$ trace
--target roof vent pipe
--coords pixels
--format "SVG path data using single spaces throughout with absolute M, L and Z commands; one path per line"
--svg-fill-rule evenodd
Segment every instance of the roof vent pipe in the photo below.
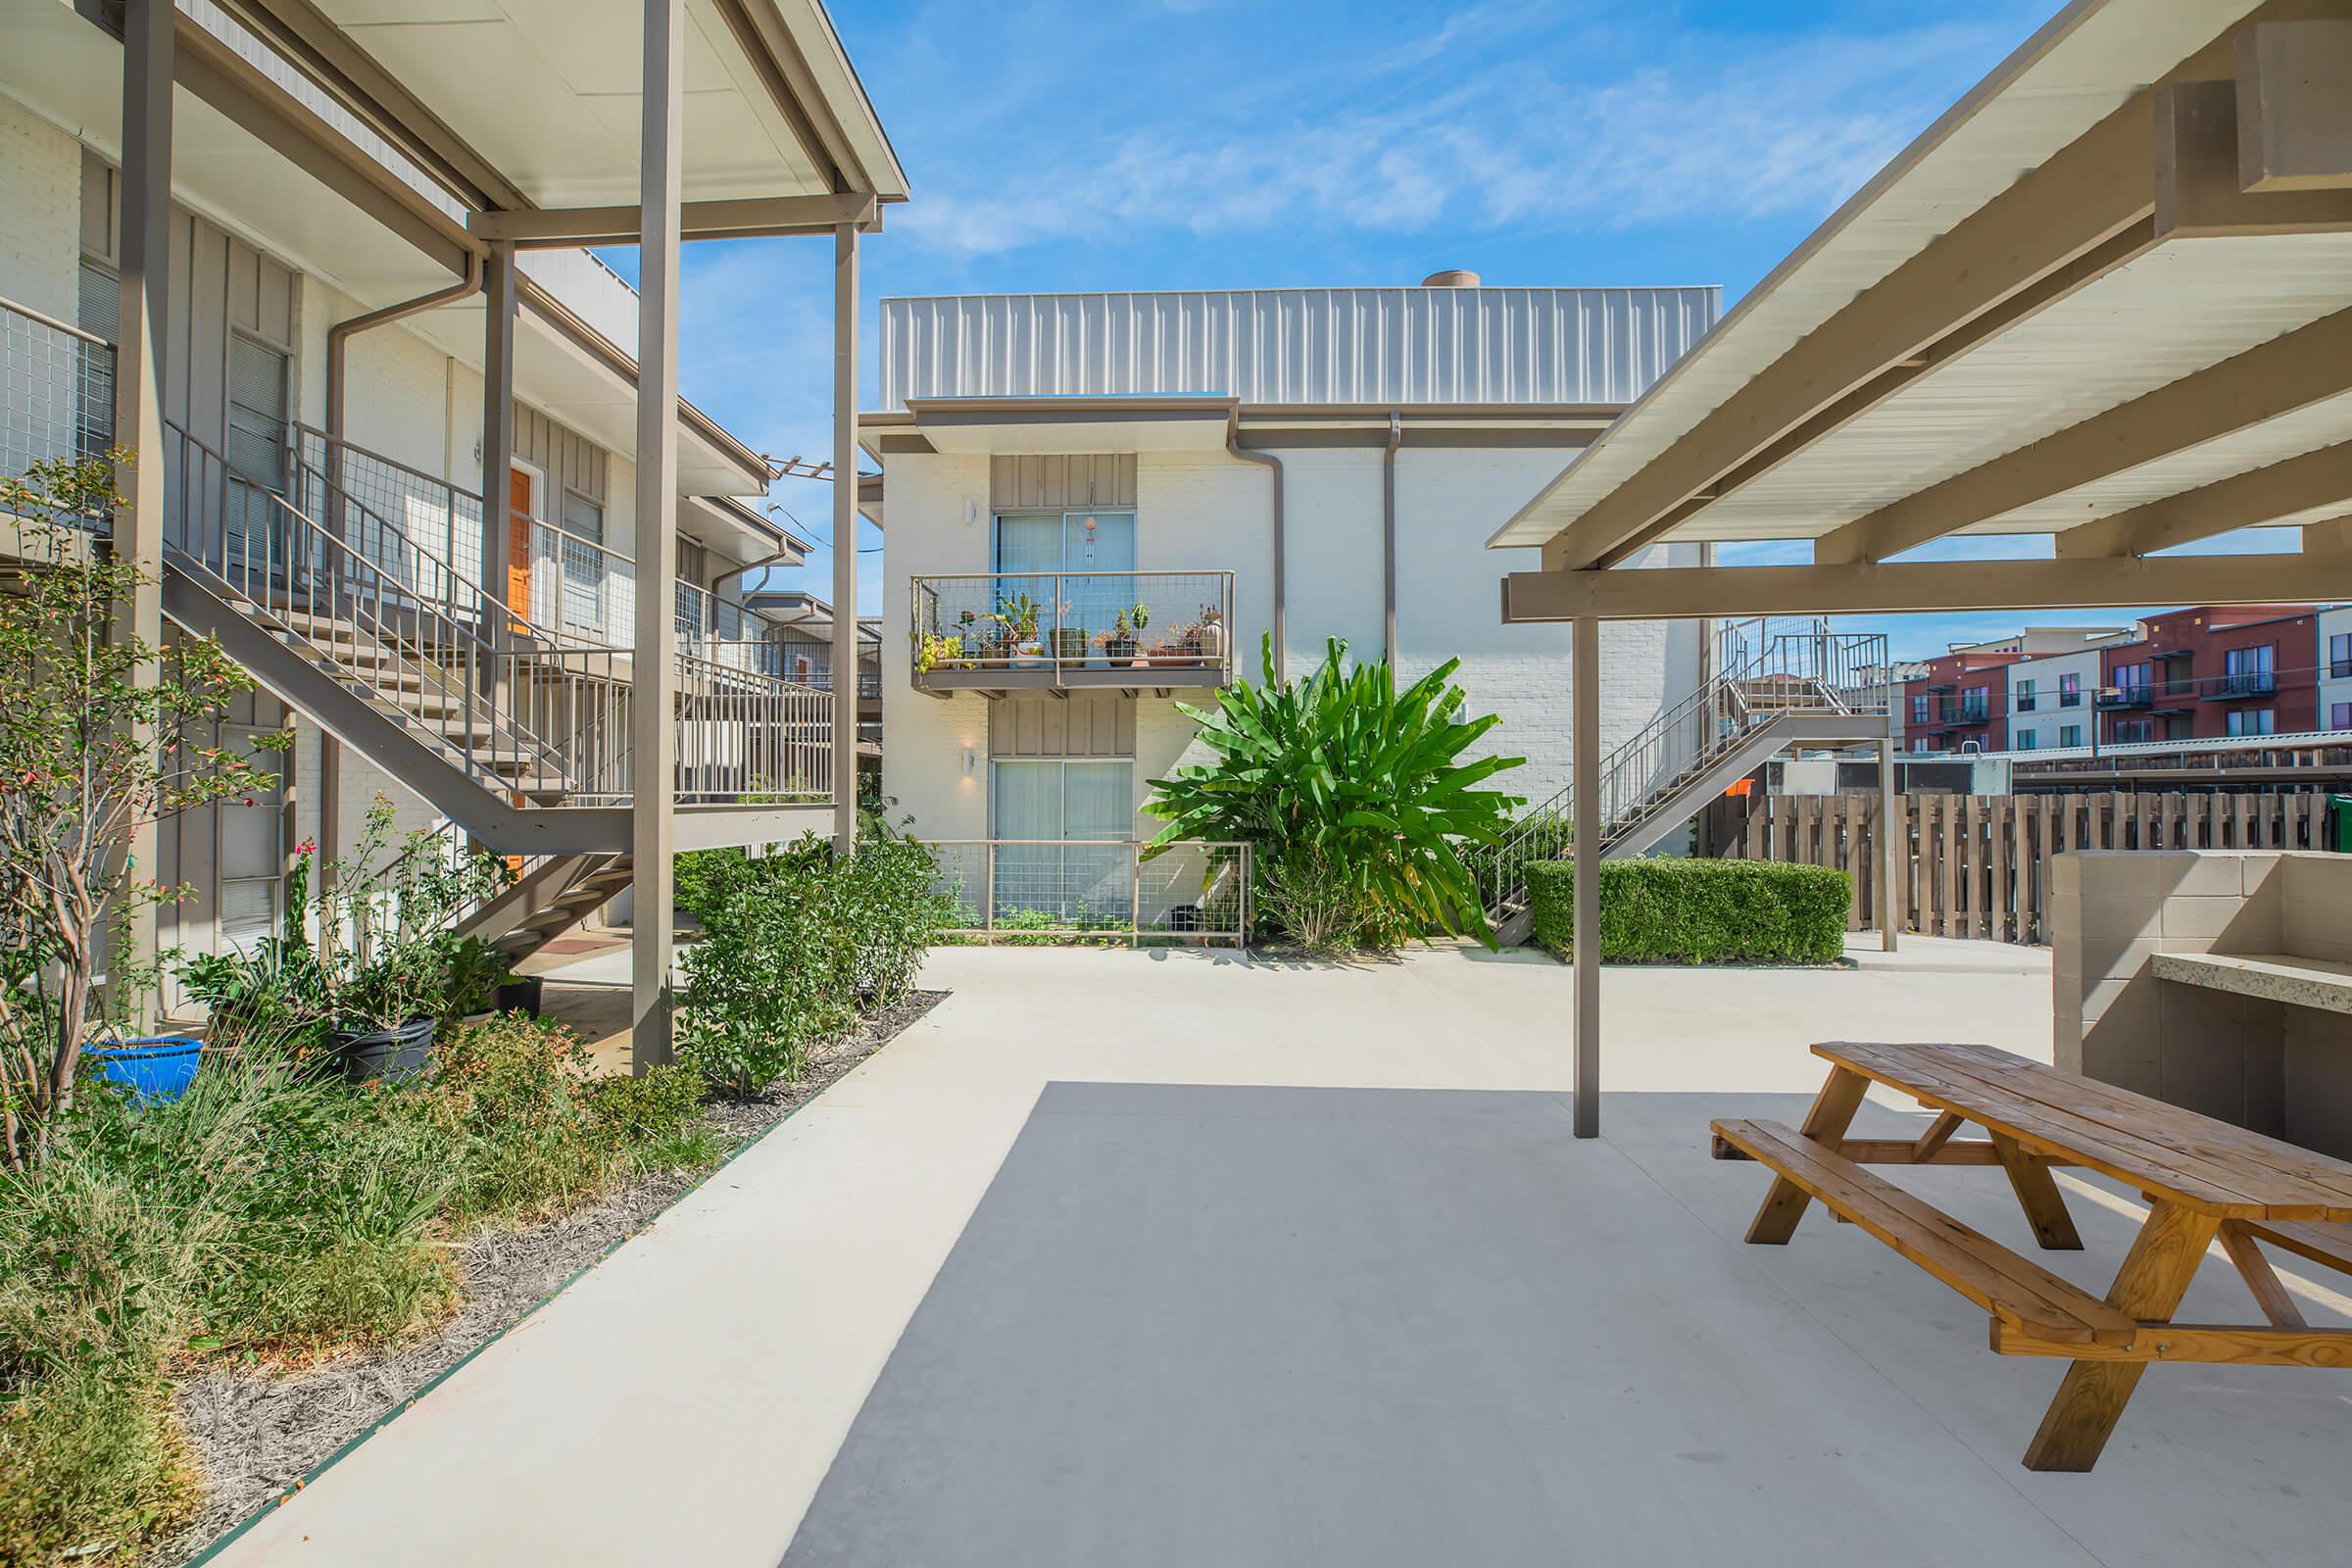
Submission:
M 1420 286 L 1427 288 L 1477 288 L 1481 286 L 1480 274 L 1474 270 L 1459 269 L 1450 269 L 1434 272 L 1426 277 Z

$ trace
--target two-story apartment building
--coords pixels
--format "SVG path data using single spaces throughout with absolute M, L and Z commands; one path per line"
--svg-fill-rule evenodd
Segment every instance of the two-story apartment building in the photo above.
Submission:
M 849 256 L 905 180 L 816 0 L 745 0 L 735 28 L 667 6 L 586 0 L 564 11 L 564 50 L 543 48 L 554 15 L 535 8 L 134 0 L 126 8 L 0 1 L 0 468 L 130 447 L 111 548 L 153 563 L 163 584 L 157 640 L 190 630 L 217 636 L 265 685 L 231 727 L 293 730 L 292 764 L 261 809 L 200 812 L 164 825 L 149 863 L 191 892 L 137 943 L 209 952 L 249 940 L 277 921 L 293 845 L 342 849 L 379 792 L 403 821 L 524 859 L 524 895 L 484 929 L 517 953 L 668 865 L 637 846 L 754 842 L 834 822 L 831 695 L 780 673 L 777 626 L 744 601 L 743 567 L 795 564 L 805 547 L 753 507 L 775 472 L 767 459 L 674 392 L 675 268 L 647 246 L 650 304 L 582 245 L 639 243 L 644 191 L 640 104 L 686 97 L 686 53 L 695 54 L 694 109 L 668 190 L 678 236 L 823 233 Z M 640 966 L 645 1016 L 665 1020 L 666 922 Z M 652 49 L 650 21 L 675 30 L 675 48 Z M 641 343 L 663 357 L 641 377 Z
M 1958 751 L 1995 751 L 2007 748 L 2011 700 L 2007 668 L 2027 657 L 2018 647 L 1994 644 L 1957 649 L 1928 661 L 1925 673 L 1904 683 L 1902 740 L 1914 755 Z
M 1188 759 L 1195 727 L 1178 704 L 1206 705 L 1226 682 L 1260 678 L 1260 645 L 1270 637 L 1278 675 L 1304 676 L 1341 638 L 1352 659 L 1392 658 L 1401 683 L 1456 657 L 1472 712 L 1501 715 L 1486 745 L 1530 760 L 1502 783 L 1539 801 L 1568 782 L 1569 628 L 1497 624 L 1496 560 L 1480 545 L 1713 322 L 1715 289 L 1483 288 L 1446 273 L 1419 287 L 884 299 L 879 407 L 860 418 L 860 441 L 883 468 L 885 533 L 882 648 L 886 791 L 932 840 L 1131 840 L 1157 829 L 1138 813 L 1152 783 Z M 1700 679 L 1699 625 L 1612 624 L 1603 730 L 1614 745 Z

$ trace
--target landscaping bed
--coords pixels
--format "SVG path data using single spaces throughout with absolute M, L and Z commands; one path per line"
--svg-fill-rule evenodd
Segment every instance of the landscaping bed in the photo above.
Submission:
M 178 1388 L 176 1405 L 193 1462 L 208 1489 L 202 1512 L 188 1529 L 144 1559 L 169 1568 L 187 1562 L 253 1510 L 290 1493 L 301 1479 L 563 1289 L 570 1279 L 648 1225 L 708 1176 L 711 1167 L 648 1171 L 589 1207 L 540 1226 L 480 1232 L 462 1247 L 458 1261 L 466 1304 L 431 1338 L 385 1351 L 349 1353 L 300 1372 L 221 1365 L 186 1380 Z M 831 1045 L 810 1052 L 803 1075 L 744 1100 L 712 1098 L 704 1112 L 731 1155 L 747 1148 L 930 1010 L 946 993 L 915 991 Z

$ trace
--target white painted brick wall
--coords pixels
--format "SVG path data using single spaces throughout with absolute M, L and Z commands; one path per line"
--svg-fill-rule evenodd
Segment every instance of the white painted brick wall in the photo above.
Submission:
M 70 323 L 76 318 L 81 149 L 75 138 L 38 119 L 22 104 L 0 96 L 0 294 Z
M 1571 764 L 1569 628 L 1501 625 L 1498 579 L 1536 564 L 1536 551 L 1486 551 L 1483 541 L 1558 470 L 1564 457 L 1553 450 L 1411 449 L 1398 454 L 1398 625 L 1400 677 L 1408 680 L 1456 656 L 1470 712 L 1501 715 L 1482 749 L 1530 759 L 1498 782 L 1536 801 L 1568 784 Z M 986 458 L 899 455 L 887 463 L 890 519 L 885 548 L 885 785 L 926 837 L 984 836 L 987 704 L 966 694 L 945 704 L 908 686 L 907 577 L 920 572 L 983 573 L 990 568 Z M 1303 676 L 1322 656 L 1326 635 L 1346 636 L 1354 652 L 1377 657 L 1383 645 L 1379 452 L 1305 448 L 1286 452 L 1290 674 Z M 1235 646 L 1239 672 L 1258 679 L 1261 638 L 1272 622 L 1269 471 L 1218 451 L 1142 455 L 1138 462 L 1138 564 L 1140 570 L 1231 569 L 1236 572 Z M 1610 624 L 1603 633 L 1602 743 L 1613 749 L 1689 689 L 1697 677 L 1696 624 Z M 1196 757 L 1192 724 L 1167 698 L 1137 699 L 1137 806 L 1148 796 L 1148 781 Z M 966 745 L 979 760 L 970 779 L 961 774 Z M 1678 564 L 1695 564 L 1695 548 L 1679 546 Z M 962 522 L 967 498 L 978 520 Z M 1156 826 L 1138 816 L 1139 834 Z

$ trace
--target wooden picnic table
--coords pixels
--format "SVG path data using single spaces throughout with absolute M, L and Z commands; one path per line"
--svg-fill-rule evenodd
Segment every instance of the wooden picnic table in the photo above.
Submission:
M 1832 1068 L 1801 1128 L 1731 1118 L 1713 1123 L 1715 1156 L 1759 1160 L 1776 1178 L 1745 1238 L 1752 1245 L 1785 1245 L 1815 1199 L 1988 1310 L 1995 1353 L 2063 1357 L 2072 1363 L 2024 1458 L 2034 1470 L 2089 1471 L 2149 1361 L 2352 1367 L 2352 1330 L 2310 1328 L 2258 1247 L 2259 1240 L 2352 1274 L 2352 1165 L 2145 1097 L 1982 1046 L 1827 1043 L 1812 1048 Z M 1869 1171 L 1869 1164 L 1998 1164 L 2043 1250 L 2081 1250 L 2082 1244 L 2050 1169 L 2068 1164 L 2099 1172 L 2142 1193 L 2150 1211 L 2104 1298 L 2096 1298 Z M 2213 1325 L 2171 1321 L 2202 1259 L 2217 1240 L 2264 1312 L 2262 1324 Z M 1916 1140 L 1850 1139 L 1846 1133 L 1872 1081 L 1904 1093 L 1938 1114 Z M 1969 1123 L 1985 1129 L 1981 1140 L 1954 1136 Z

